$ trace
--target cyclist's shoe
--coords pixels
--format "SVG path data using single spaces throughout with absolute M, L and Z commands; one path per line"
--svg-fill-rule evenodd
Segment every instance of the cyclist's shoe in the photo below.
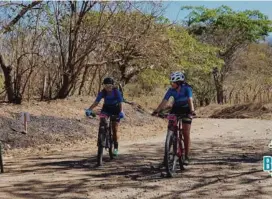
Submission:
M 98 169 L 102 169 L 103 168 L 103 164 L 97 163 L 96 163 L 93 168 Z
M 118 155 L 118 149 L 114 149 L 113 154 L 113 156 L 117 157 Z
M 157 116 L 158 114 L 158 112 L 156 111 L 154 111 L 150 114 L 153 116 Z
M 185 156 L 184 165 L 189 165 L 190 161 L 189 157 L 187 156 Z
M 159 164 L 159 168 L 164 168 L 166 164 L 165 161 L 163 161 Z

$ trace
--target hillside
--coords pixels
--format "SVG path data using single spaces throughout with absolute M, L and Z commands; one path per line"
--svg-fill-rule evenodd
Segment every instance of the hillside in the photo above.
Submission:
M 35 102 L 23 103 L 23 105 L 18 105 L 0 104 L 0 140 L 4 142 L 5 149 L 26 148 L 47 149 L 54 145 L 62 145 L 65 147 L 80 142 L 87 142 L 92 141 L 94 144 L 97 137 L 97 133 L 99 122 L 99 118 L 86 118 L 84 115 L 84 109 L 89 106 L 93 99 L 89 97 L 80 97 L 76 98 L 70 98 L 66 100 L 59 100 L 48 102 Z M 147 129 L 152 129 L 162 131 L 166 128 L 166 121 L 151 116 L 148 112 L 131 105 L 125 104 L 124 107 L 126 119 L 122 121 L 120 129 L 121 135 L 128 139 L 140 139 L 150 132 Z M 197 109 L 197 117 L 206 118 L 249 118 L 272 119 L 272 109 L 271 104 L 262 105 L 260 104 L 247 104 L 234 106 L 226 105 L 222 106 L 218 105 L 212 105 Z M 28 134 L 21 133 L 23 129 L 20 119 L 20 112 L 29 112 L 31 119 L 28 126 Z M 101 106 L 95 110 L 99 111 Z
M 67 100 L 60 100 L 49 102 L 36 102 L 24 103 L 20 106 L 16 105 L 0 104 L 0 138 L 5 144 L 5 148 L 22 148 L 26 147 L 45 148 L 49 145 L 59 145 L 61 144 L 66 145 L 73 144 L 79 141 L 96 140 L 99 122 L 99 118 L 86 118 L 84 114 L 84 109 L 90 106 L 93 99 L 85 97 L 86 98 L 71 98 Z M 127 138 L 136 133 L 138 138 L 144 136 L 139 129 L 150 124 L 160 126 L 161 121 L 147 113 L 139 110 L 135 107 L 125 104 L 124 106 L 126 117 L 126 119 L 122 121 L 121 132 L 125 133 Z M 23 127 L 20 121 L 20 113 L 23 112 L 29 112 L 31 121 L 29 123 L 27 135 L 21 133 Z M 95 110 L 99 111 L 100 107 Z

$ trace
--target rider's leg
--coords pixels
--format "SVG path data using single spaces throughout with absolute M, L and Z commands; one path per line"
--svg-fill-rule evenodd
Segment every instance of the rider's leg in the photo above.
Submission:
M 118 149 L 118 137 L 119 139 L 118 134 L 118 127 L 119 123 L 116 121 L 115 120 L 112 124 L 113 135 L 114 147 L 116 149 Z
M 182 127 L 183 125 L 182 129 L 183 128 L 184 139 L 185 151 L 185 156 L 189 156 L 190 144 L 190 131 L 191 125 L 189 124 L 183 124 Z
M 192 122 L 190 118 L 184 118 L 182 122 L 183 133 L 184 137 L 185 152 L 185 156 L 188 160 L 189 157 L 190 151 L 190 136 L 191 122 Z

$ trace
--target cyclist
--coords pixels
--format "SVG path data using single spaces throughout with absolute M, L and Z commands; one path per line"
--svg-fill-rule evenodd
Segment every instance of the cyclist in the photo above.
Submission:
M 102 107 L 101 113 L 108 115 L 108 116 L 113 115 L 117 115 L 119 116 L 119 120 L 113 122 L 113 134 L 114 148 L 113 155 L 116 156 L 118 155 L 118 132 L 117 134 L 118 128 L 118 124 L 120 120 L 120 119 L 124 118 L 123 105 L 122 107 L 123 98 L 121 92 L 115 87 L 114 86 L 114 82 L 113 78 L 109 77 L 108 77 L 103 80 L 103 84 L 104 88 L 99 92 L 97 97 L 93 104 L 86 111 L 86 115 L 89 116 L 91 115 L 93 109 L 98 105 L 102 98 L 104 98 L 104 103 Z M 100 124 L 101 126 L 101 122 L 100 120 Z
M 174 97 L 174 101 L 170 112 L 172 114 L 179 114 L 186 115 L 186 117 L 182 118 L 182 125 L 184 137 L 185 153 L 185 161 L 184 163 L 188 165 L 189 164 L 189 160 L 190 138 L 190 131 L 192 120 L 192 115 L 195 115 L 194 105 L 193 104 L 192 89 L 190 85 L 185 82 L 185 77 L 183 73 L 181 72 L 173 72 L 170 76 L 171 88 L 166 93 L 162 101 L 152 114 L 153 115 L 157 115 L 166 105 L 170 97 Z

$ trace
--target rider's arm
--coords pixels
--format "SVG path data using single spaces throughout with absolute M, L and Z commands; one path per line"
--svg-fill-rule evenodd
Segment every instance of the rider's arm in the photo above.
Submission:
M 194 112 L 195 111 L 193 101 L 192 91 L 191 87 L 188 87 L 187 90 L 188 99 L 189 109 L 190 107 L 190 112 Z
M 123 103 L 120 103 L 120 109 L 122 113 L 123 111 Z
M 159 113 L 166 105 L 168 101 L 169 100 L 163 99 L 161 103 L 159 105 L 155 110 L 155 112 Z
M 101 92 L 99 92 L 97 97 L 96 98 L 96 99 L 90 107 L 89 109 L 92 110 L 97 106 L 103 97 L 103 93 Z
M 193 98 L 191 96 L 188 100 L 189 108 L 190 106 L 190 111 L 193 112 L 195 111 L 193 102 Z
M 118 102 L 120 105 L 121 112 L 123 112 L 123 105 L 124 99 L 120 91 L 118 89 L 117 92 Z
M 155 111 L 155 112 L 159 112 L 166 106 L 168 101 L 172 94 L 171 91 L 171 89 L 169 89 L 166 93 L 162 101 L 159 105 Z
M 100 103 L 95 101 L 89 108 L 91 110 L 92 110 Z

